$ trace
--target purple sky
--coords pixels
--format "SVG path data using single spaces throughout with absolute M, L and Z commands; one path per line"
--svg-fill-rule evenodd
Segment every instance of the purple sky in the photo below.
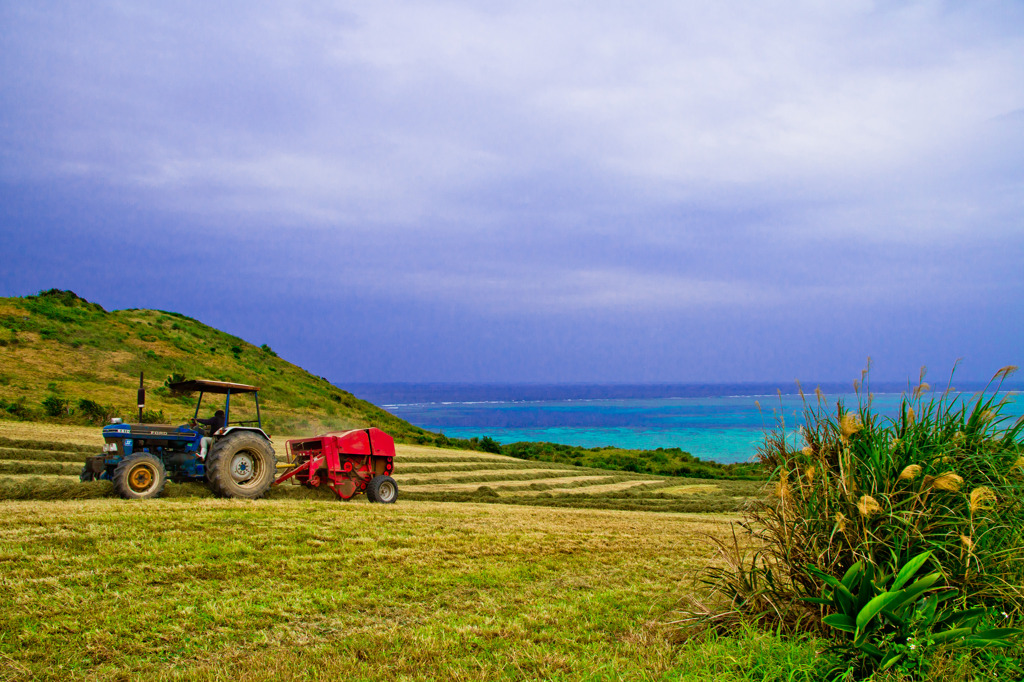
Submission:
M 962 356 L 961 377 L 975 380 L 1024 358 L 1024 7 L 1020 2 L 430 2 L 0 2 L 0 295 L 25 295 L 50 287 L 67 288 L 110 309 L 138 306 L 179 311 L 258 343 L 333 381 L 602 381 L 631 382 L 853 380 L 870 354 L 876 380 L 905 380 L 925 364 L 937 380 Z

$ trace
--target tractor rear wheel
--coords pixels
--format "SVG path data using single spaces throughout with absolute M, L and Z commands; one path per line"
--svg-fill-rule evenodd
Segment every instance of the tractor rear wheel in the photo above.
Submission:
M 395 502 L 398 496 L 398 488 L 397 483 L 391 476 L 383 475 L 379 475 L 371 479 L 366 491 L 369 501 L 384 504 L 390 504 Z
M 114 469 L 113 480 L 115 490 L 123 499 L 145 499 L 159 496 L 163 489 L 166 482 L 166 472 L 163 462 L 152 454 L 143 452 L 131 455 L 121 460 Z
M 276 477 L 276 458 L 271 444 L 261 435 L 248 431 L 235 431 L 221 438 L 211 447 L 205 462 L 205 472 L 211 490 L 218 496 L 236 498 L 257 499 L 265 494 Z

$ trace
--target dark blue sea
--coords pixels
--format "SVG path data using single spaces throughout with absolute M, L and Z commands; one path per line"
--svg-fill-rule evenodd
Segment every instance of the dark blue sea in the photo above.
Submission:
M 425 384 L 345 384 L 343 388 L 422 428 L 459 438 L 490 436 L 502 444 L 520 441 L 543 441 L 588 447 L 611 446 L 636 449 L 680 448 L 699 457 L 726 463 L 748 461 L 754 457 L 767 429 L 774 429 L 782 419 L 795 443 L 804 405 L 795 385 L 759 384 L 606 385 L 596 384 L 550 385 L 528 384 Z M 907 384 L 872 384 L 873 408 L 883 414 L 894 415 Z M 852 409 L 859 400 L 850 385 L 821 384 L 832 408 L 839 399 Z M 1024 413 L 1024 402 L 1013 394 L 1013 402 L 1003 412 L 1017 417 Z M 967 397 L 984 385 L 965 384 L 959 387 Z M 812 385 L 807 399 L 815 401 Z

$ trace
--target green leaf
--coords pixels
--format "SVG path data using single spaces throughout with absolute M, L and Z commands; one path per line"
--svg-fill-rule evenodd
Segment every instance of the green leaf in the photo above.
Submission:
M 842 579 L 841 582 L 847 587 L 848 591 L 852 590 L 853 585 L 858 575 L 863 569 L 863 565 L 862 561 L 857 561 L 847 570 Z
M 812 567 L 808 567 L 809 572 L 815 575 L 829 586 L 833 588 L 833 603 L 839 611 L 848 613 L 852 611 L 852 607 L 854 600 L 854 596 L 846 586 L 834 577 Z
M 836 629 L 850 633 L 854 633 L 856 629 L 856 624 L 853 618 L 845 614 L 830 614 L 822 619 L 822 622 Z
M 980 631 L 973 634 L 969 639 L 976 640 L 1006 640 L 1007 638 L 1019 636 L 1023 631 L 1016 628 L 995 628 L 987 630 Z
M 910 578 L 914 576 L 931 556 L 931 552 L 927 551 L 910 559 L 900 570 L 890 590 L 891 591 L 896 591 L 902 588 Z
M 942 576 L 936 572 L 925 577 L 917 581 L 909 587 L 905 588 L 899 592 L 900 599 L 892 603 L 886 606 L 893 610 L 897 609 L 905 603 L 915 600 L 920 595 L 932 588 L 933 584 Z
M 802 601 L 809 603 L 829 606 L 833 604 L 833 600 L 824 598 L 812 597 L 803 597 Z
M 906 588 L 905 591 L 915 591 L 915 594 L 919 594 L 921 591 L 929 589 L 933 585 L 941 578 L 941 574 L 938 572 L 933 572 L 916 581 Z
M 937 595 L 933 594 L 923 600 L 923 601 L 920 607 L 920 611 L 924 622 L 929 624 L 933 622 L 935 618 L 938 602 Z
M 938 625 L 946 624 L 951 626 L 959 624 L 986 614 L 989 610 L 983 607 L 977 607 L 958 612 L 952 609 L 941 612 L 939 616 L 934 622 Z
M 879 668 L 880 671 L 885 671 L 897 662 L 904 656 L 904 652 L 894 652 L 889 654 L 883 659 Z
M 861 651 L 869 655 L 877 661 L 881 660 L 885 656 L 884 652 L 874 645 L 867 643 L 865 643 L 858 646 Z
M 877 614 L 890 605 L 904 599 L 904 594 L 901 592 L 885 592 L 870 600 L 861 611 L 857 614 L 856 621 L 856 636 L 855 643 L 859 643 L 863 635 L 867 635 L 865 628 Z
M 933 634 L 932 633 L 931 638 L 934 643 L 937 644 L 953 641 L 972 635 L 972 628 L 956 628 Z

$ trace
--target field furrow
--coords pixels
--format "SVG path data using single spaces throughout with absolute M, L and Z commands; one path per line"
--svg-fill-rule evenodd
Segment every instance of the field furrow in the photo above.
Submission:
M 545 492 L 549 494 L 573 494 L 596 495 L 604 493 L 615 492 L 640 488 L 654 488 L 664 485 L 665 480 L 635 480 L 573 488 L 567 487 L 555 488 L 545 491 L 524 490 L 520 491 L 503 491 L 500 495 L 528 496 L 541 494 Z
M 485 483 L 494 490 L 508 489 L 519 487 L 527 487 L 535 485 L 548 487 L 575 483 L 579 485 L 584 485 L 588 482 L 599 481 L 605 481 L 612 477 L 611 475 L 593 475 L 589 476 L 583 476 L 548 478 L 540 478 L 520 481 L 508 480 Z M 403 491 L 425 493 L 467 491 L 477 488 L 484 484 L 480 482 L 467 483 L 408 485 L 403 487 Z
M 519 459 L 493 453 L 397 444 L 394 475 L 400 491 L 399 499 L 444 502 L 478 502 L 609 509 L 650 510 L 664 512 L 697 511 L 734 511 L 742 508 L 752 497 L 760 494 L 760 483 L 749 481 L 713 481 L 581 468 L 565 464 Z M 116 495 L 109 480 L 81 484 L 78 479 L 84 457 L 99 453 L 100 434 L 97 428 L 40 426 L 37 439 L 32 437 L 34 424 L 0 421 L 0 500 L 60 500 L 100 498 Z M 287 484 L 269 490 L 265 497 L 269 500 L 301 499 L 342 504 L 326 486 L 313 489 Z M 202 481 L 167 484 L 162 495 L 168 498 L 209 498 L 213 494 Z M 285 436 L 272 439 L 279 460 L 285 458 Z M 365 495 L 359 495 L 347 504 L 365 502 Z M 278 463 L 279 474 L 288 469 L 287 463 Z

